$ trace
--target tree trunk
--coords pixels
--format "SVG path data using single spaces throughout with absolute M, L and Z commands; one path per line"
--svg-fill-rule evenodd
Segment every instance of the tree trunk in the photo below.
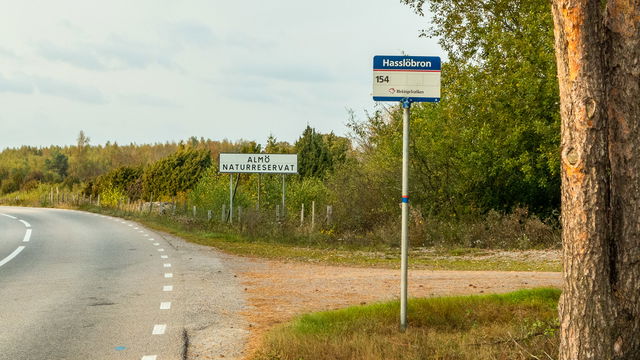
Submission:
M 640 0 L 553 0 L 553 7 L 561 105 L 562 129 L 562 210 L 564 285 L 559 307 L 561 329 L 560 360 L 603 359 L 640 359 L 640 88 Z

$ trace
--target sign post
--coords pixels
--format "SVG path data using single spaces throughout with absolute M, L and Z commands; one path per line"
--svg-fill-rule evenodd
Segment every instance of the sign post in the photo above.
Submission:
M 233 174 L 229 173 L 230 179 L 230 183 L 229 187 L 230 191 L 230 198 L 229 217 L 228 222 L 232 224 L 233 222 L 233 178 Z
M 403 144 L 402 159 L 401 238 L 400 330 L 405 331 L 407 326 L 408 278 L 408 251 L 409 243 L 408 234 L 409 200 L 409 141 L 410 107 L 412 102 L 440 102 L 440 83 L 441 61 L 439 57 L 410 56 L 374 56 L 373 63 L 373 100 L 378 101 L 399 101 L 403 109 Z

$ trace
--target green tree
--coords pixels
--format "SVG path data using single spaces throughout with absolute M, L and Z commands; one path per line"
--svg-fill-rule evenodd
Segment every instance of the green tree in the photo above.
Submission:
M 265 147 L 265 153 L 291 153 L 295 152 L 294 147 L 286 141 L 278 141 L 276 137 L 271 134 L 267 139 L 267 143 Z
M 449 149 L 451 167 L 457 173 L 456 178 L 464 180 L 455 189 L 469 207 L 485 211 L 489 209 L 509 210 L 518 205 L 525 206 L 536 212 L 549 213 L 559 207 L 559 100 L 553 44 L 553 23 L 548 3 L 535 0 L 402 0 L 421 14 L 426 6 L 432 15 L 432 27 L 423 33 L 441 38 L 440 43 L 450 60 L 442 68 L 442 101 L 435 112 L 427 105 L 416 106 L 413 113 L 416 121 L 439 122 L 444 126 L 431 127 L 454 130 L 435 135 L 435 140 L 417 137 L 414 150 L 427 158 L 416 163 L 418 173 L 434 172 L 434 165 L 446 164 L 428 155 L 431 146 Z
M 295 144 L 295 149 L 298 154 L 298 166 L 300 177 L 323 177 L 334 168 L 335 165 L 344 161 L 349 145 L 349 141 L 345 138 L 338 137 L 332 133 L 328 134 L 324 134 L 319 133 L 313 128 L 307 126 L 300 137 Z
M 55 149 L 52 153 L 50 158 L 45 160 L 45 165 L 46 169 L 51 171 L 58 175 L 62 179 L 66 177 L 69 166 L 68 157 L 64 154 L 59 151 L 59 149 Z
M 207 168 L 210 168 L 212 162 L 210 153 L 208 149 L 194 149 L 182 147 L 175 153 L 154 163 L 145 169 L 142 179 L 142 186 L 144 197 L 147 198 L 164 196 L 168 197 L 173 196 L 193 188 Z

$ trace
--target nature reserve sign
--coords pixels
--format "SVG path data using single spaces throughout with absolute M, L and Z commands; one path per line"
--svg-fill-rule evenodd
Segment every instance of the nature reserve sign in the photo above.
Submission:
M 219 160 L 219 171 L 222 173 L 261 173 L 284 174 L 296 174 L 298 170 L 297 154 L 252 154 L 230 153 L 220 153 Z
M 373 63 L 373 100 L 378 101 L 398 101 L 407 100 L 410 102 L 438 102 L 440 99 L 440 84 L 441 62 L 440 57 L 424 56 L 397 56 L 380 55 L 374 56 Z

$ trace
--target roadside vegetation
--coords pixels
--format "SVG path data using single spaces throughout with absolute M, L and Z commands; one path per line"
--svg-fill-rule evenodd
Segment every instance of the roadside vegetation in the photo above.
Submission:
M 304 315 L 291 322 L 277 327 L 268 333 L 262 346 L 256 353 L 254 360 L 284 360 L 315 359 L 319 360 L 360 359 L 432 359 L 485 360 L 556 359 L 558 351 L 558 335 L 557 305 L 560 290 L 542 288 L 495 295 L 413 299 L 409 301 L 409 329 L 404 333 L 398 331 L 399 318 L 397 302 L 352 307 L 335 311 L 323 312 Z
M 277 260 L 308 262 L 331 265 L 366 267 L 395 268 L 399 267 L 400 251 L 397 246 L 381 243 L 350 243 L 335 240 L 332 235 L 281 223 L 272 224 L 272 234 L 264 237 L 247 235 L 237 230 L 240 224 L 234 226 L 200 217 L 193 217 L 189 214 L 164 215 L 142 211 L 100 207 L 93 205 L 81 205 L 81 209 L 125 218 L 140 222 L 153 229 L 169 233 L 194 243 L 214 247 L 231 254 Z M 417 246 L 410 249 L 410 265 L 412 269 L 477 271 L 484 270 L 517 271 L 549 271 L 556 272 L 561 270 L 558 251 L 548 249 L 538 252 L 522 250 L 503 251 L 488 249 L 444 246 L 431 247 Z

